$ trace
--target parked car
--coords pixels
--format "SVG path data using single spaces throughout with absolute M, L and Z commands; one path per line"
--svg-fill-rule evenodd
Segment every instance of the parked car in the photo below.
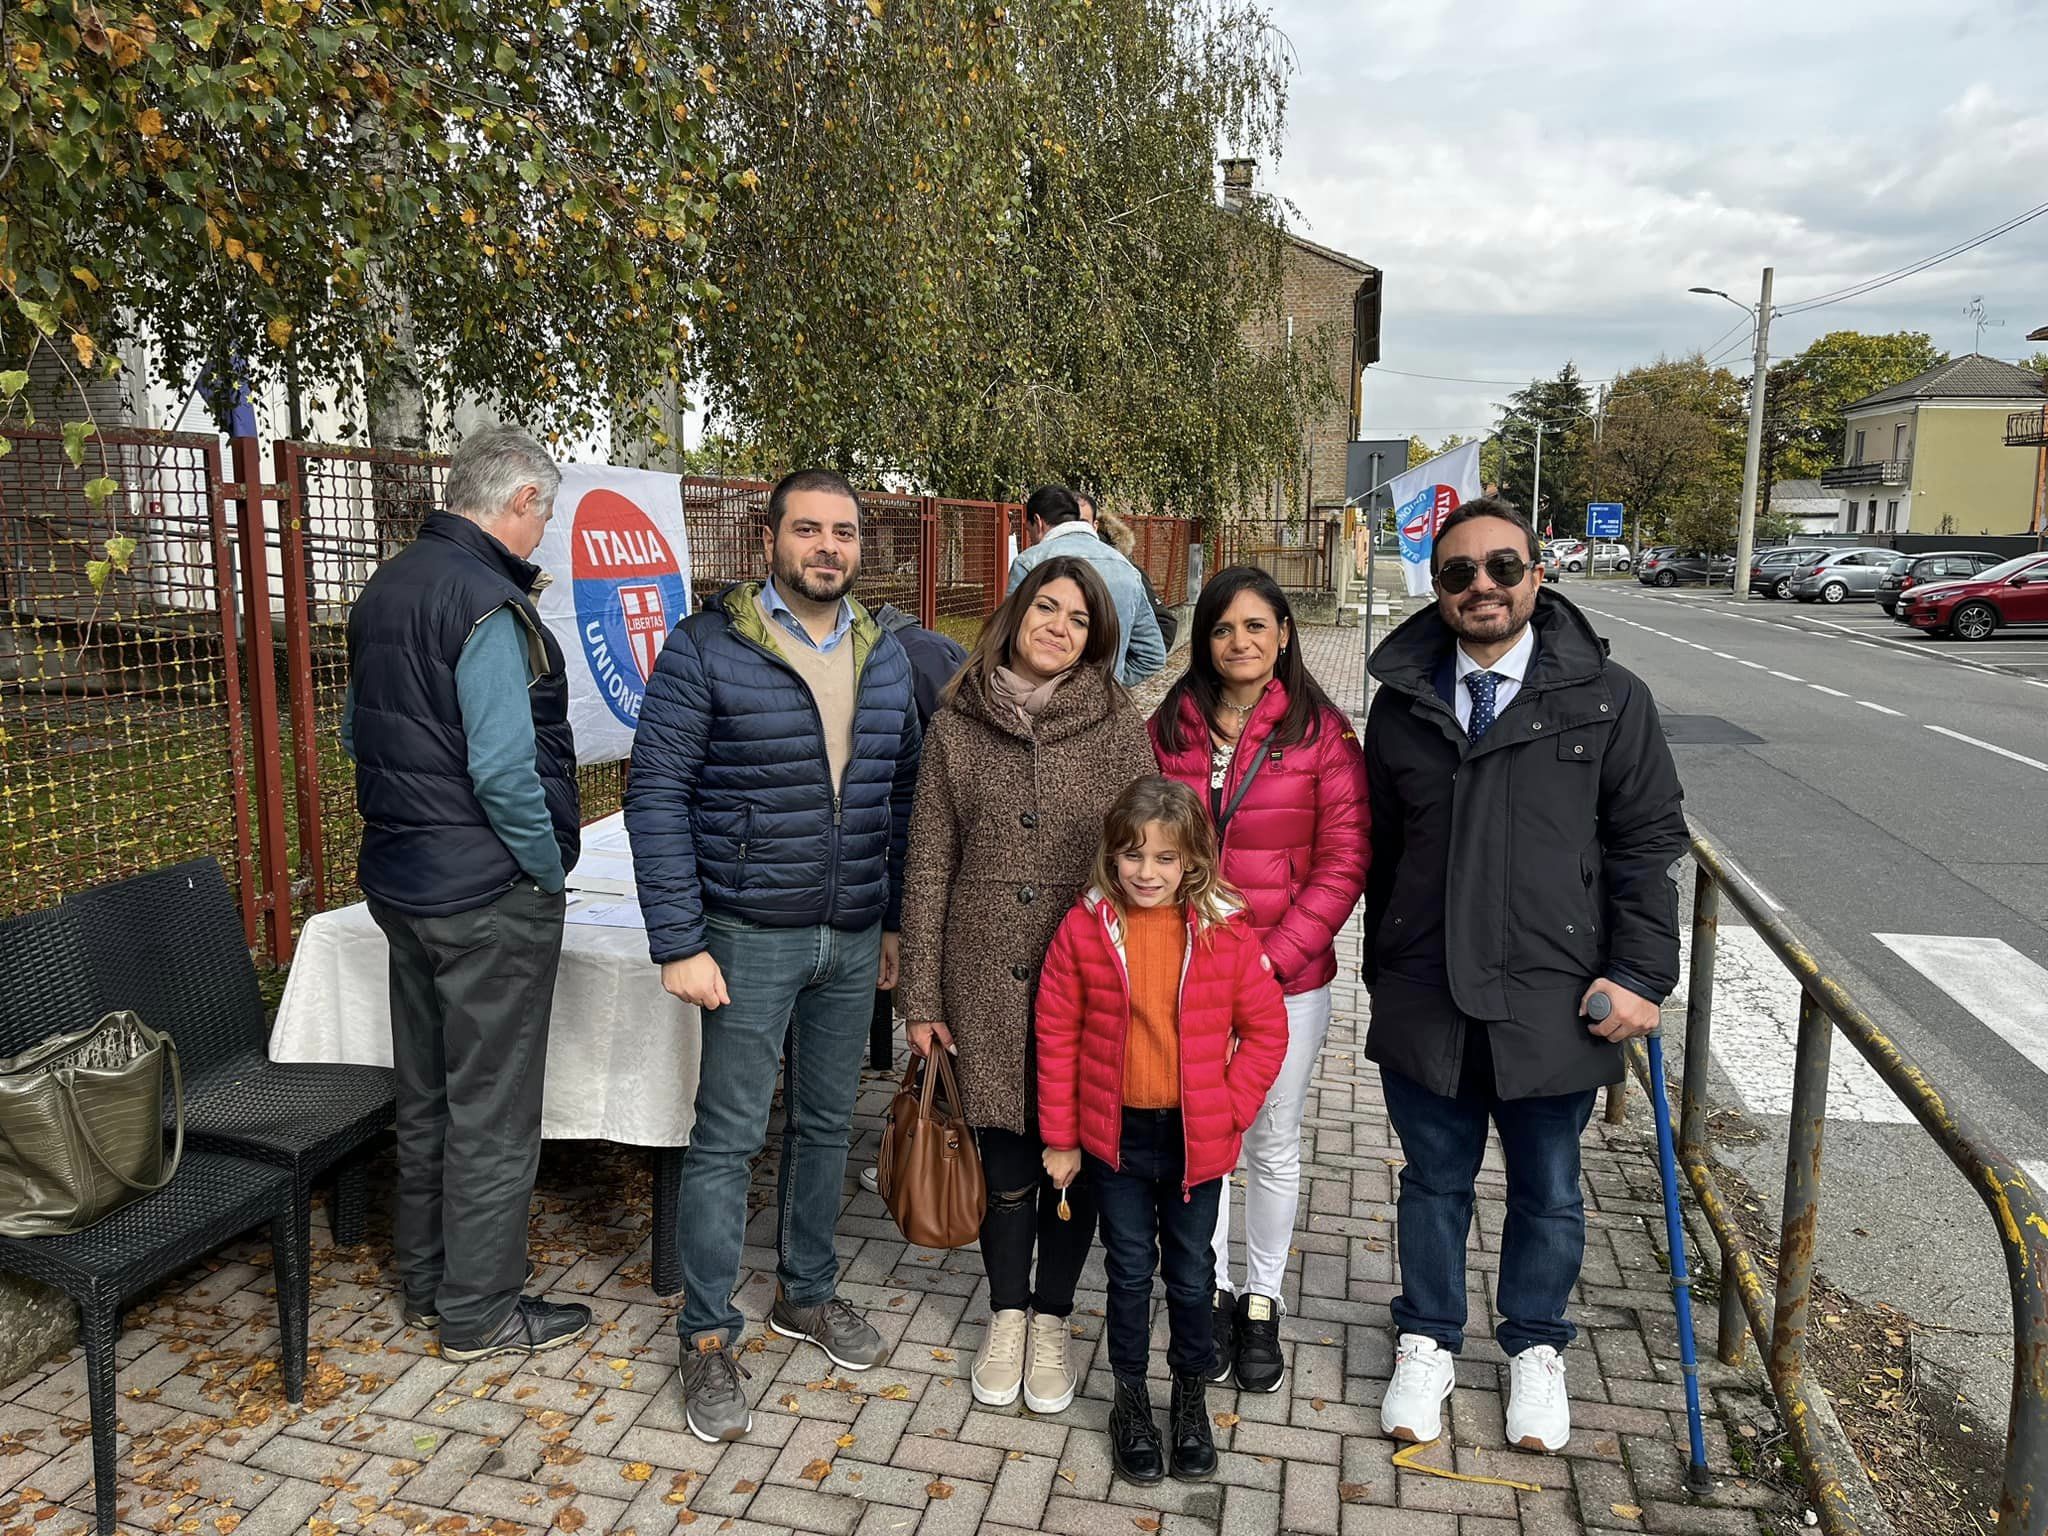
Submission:
M 1948 551 L 1915 555 L 1905 554 L 1898 556 L 1881 578 L 1878 587 L 1878 601 L 1886 613 L 1896 618 L 1900 598 L 1903 592 L 1937 581 L 1970 578 L 2002 562 L 2006 557 L 1984 551 Z
M 1999 628 L 2048 627 L 2048 554 L 2036 553 L 2016 557 L 1965 578 L 1924 584 L 1900 595 L 1898 617 L 1912 627 L 1938 638 L 1956 638 L 1974 641 L 1987 639 Z
M 1682 584 L 1717 585 L 1727 584 L 1732 587 L 1735 562 L 1732 555 L 1711 553 L 1703 550 L 1662 550 L 1646 554 L 1636 572 L 1639 583 L 1667 588 Z
M 1823 555 L 1794 574 L 1791 593 L 1802 602 L 1820 601 L 1832 605 L 1849 600 L 1875 599 L 1878 584 L 1897 554 L 1889 548 L 1864 547 L 1833 550 Z
M 1592 546 L 1590 555 L 1593 571 L 1608 570 L 1627 572 L 1631 567 L 1630 551 L 1625 543 L 1602 542 Z M 1581 572 L 1587 568 L 1588 547 L 1584 541 L 1578 541 L 1568 550 L 1561 552 L 1557 562 L 1564 571 Z
M 1829 551 L 1820 546 L 1791 546 L 1765 549 L 1754 553 L 1749 574 L 1749 591 L 1768 597 L 1783 599 L 1791 597 L 1793 578 L 1798 571 L 1817 561 Z

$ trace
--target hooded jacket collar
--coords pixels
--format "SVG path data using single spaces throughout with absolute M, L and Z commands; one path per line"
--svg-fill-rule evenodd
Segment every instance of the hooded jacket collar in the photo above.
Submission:
M 1536 636 L 1536 654 L 1522 683 L 1530 694 L 1595 681 L 1605 670 L 1609 644 L 1591 626 L 1576 605 L 1549 586 L 1540 587 L 1530 625 Z M 1369 674 L 1383 685 L 1419 698 L 1436 696 L 1435 678 L 1439 668 L 1450 659 L 1457 639 L 1433 603 L 1403 622 L 1374 652 L 1368 663 Z
M 436 509 L 428 514 L 420 528 L 419 537 L 442 540 L 460 547 L 513 582 L 521 592 L 532 594 L 547 584 L 549 574 L 536 564 L 520 558 L 472 519 Z

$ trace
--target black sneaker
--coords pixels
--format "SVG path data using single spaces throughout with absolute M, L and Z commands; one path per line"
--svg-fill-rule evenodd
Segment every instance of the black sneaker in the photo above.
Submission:
M 1285 1361 L 1278 1334 L 1280 1307 L 1276 1299 L 1256 1293 L 1248 1293 L 1238 1299 L 1234 1323 L 1236 1338 L 1235 1380 L 1239 1389 L 1247 1392 L 1270 1393 L 1279 1390 L 1285 1374 Z
M 1209 1383 L 1226 1384 L 1232 1379 L 1236 1364 L 1236 1332 L 1235 1328 L 1237 1301 L 1231 1292 L 1219 1287 L 1212 1292 L 1212 1334 L 1214 1345 L 1214 1361 L 1206 1377 Z
M 1113 1463 L 1117 1474 L 1131 1484 L 1150 1485 L 1160 1483 L 1165 1475 L 1165 1459 L 1161 1435 L 1153 1417 L 1148 1388 L 1142 1379 L 1130 1383 L 1120 1377 L 1115 1384 L 1115 1395 L 1108 1425 Z
M 582 1336 L 593 1321 L 590 1307 L 580 1304 L 555 1304 L 536 1296 L 520 1296 L 508 1318 L 488 1341 L 469 1347 L 452 1345 L 444 1340 L 441 1347 L 442 1359 L 464 1363 L 497 1355 L 531 1355 L 567 1345 Z
M 427 1305 L 417 1306 L 409 1301 L 401 1303 L 401 1317 L 406 1326 L 418 1329 L 438 1329 L 441 1320 L 438 1313 L 433 1310 L 431 1300 Z M 532 1286 L 537 1276 L 537 1266 L 529 1261 L 522 1290 Z
M 1206 1401 L 1206 1385 L 1201 1375 L 1177 1375 L 1173 1379 L 1169 1419 L 1172 1444 L 1171 1473 L 1175 1479 L 1185 1481 L 1206 1481 L 1215 1474 L 1217 1459 Z

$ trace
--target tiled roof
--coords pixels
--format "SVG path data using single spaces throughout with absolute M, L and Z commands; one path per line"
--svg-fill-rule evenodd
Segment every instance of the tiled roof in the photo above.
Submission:
M 2044 393 L 2043 377 L 2030 369 L 1973 353 L 1942 363 L 1918 375 L 1856 401 L 1846 409 L 1853 410 L 1899 401 L 1956 398 L 2034 398 Z

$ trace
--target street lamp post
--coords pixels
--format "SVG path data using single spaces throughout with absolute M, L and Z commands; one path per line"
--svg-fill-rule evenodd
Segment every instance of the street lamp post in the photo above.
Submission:
M 1759 303 L 1753 309 L 1720 290 L 1701 286 L 1692 287 L 1689 292 L 1718 296 L 1752 315 L 1754 330 L 1753 372 L 1748 407 L 1748 421 L 1735 567 L 1731 577 L 1734 599 L 1745 602 L 1751 597 L 1748 575 L 1755 539 L 1761 443 L 1768 363 L 1768 341 L 1774 268 L 1763 268 Z

